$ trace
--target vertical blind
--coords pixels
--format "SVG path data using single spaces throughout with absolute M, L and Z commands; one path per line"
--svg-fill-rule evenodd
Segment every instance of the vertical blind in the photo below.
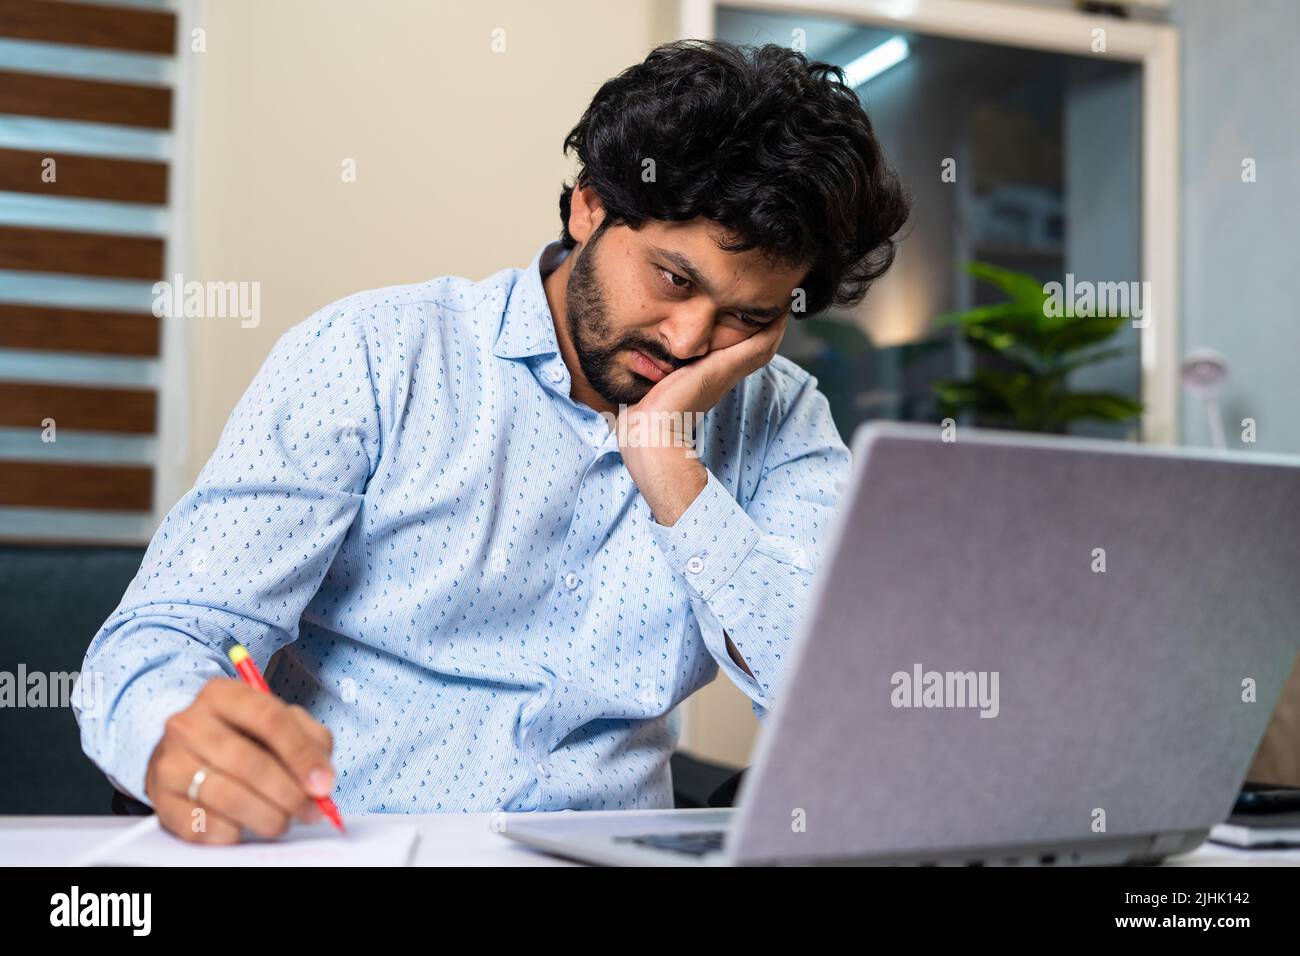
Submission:
M 153 283 L 164 278 L 172 137 L 177 17 L 165 2 L 84 3 L 61 0 L 0 0 L 0 540 L 142 541 L 151 531 L 158 445 L 161 321 L 151 312 Z

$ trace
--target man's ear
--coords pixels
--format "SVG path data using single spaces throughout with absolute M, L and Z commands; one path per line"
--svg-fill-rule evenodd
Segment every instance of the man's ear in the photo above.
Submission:
M 579 183 L 575 187 L 571 196 L 569 232 L 578 243 L 586 243 L 599 225 L 606 213 L 599 196 L 592 186 Z

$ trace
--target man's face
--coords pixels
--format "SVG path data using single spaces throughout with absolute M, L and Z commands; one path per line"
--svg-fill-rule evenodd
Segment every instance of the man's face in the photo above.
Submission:
M 803 280 L 808 270 L 775 265 L 758 250 L 729 254 L 718 247 L 715 237 L 723 236 L 716 223 L 700 219 L 687 223 L 647 222 L 639 231 L 622 226 L 598 230 L 577 249 L 565 292 L 568 331 L 583 374 L 594 391 L 612 406 L 636 404 L 663 376 L 711 351 L 737 344 L 789 310 L 793 291 Z

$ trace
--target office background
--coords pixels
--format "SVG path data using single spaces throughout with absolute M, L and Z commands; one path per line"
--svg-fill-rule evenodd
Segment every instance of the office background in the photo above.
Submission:
M 175 91 L 173 123 L 157 153 L 172 169 L 164 222 L 145 225 L 165 242 L 165 271 L 201 281 L 257 283 L 261 292 L 256 326 L 216 317 L 165 321 L 156 354 L 122 358 L 102 352 L 83 380 L 116 387 L 132 368 L 144 367 L 159 397 L 157 432 L 132 446 L 154 470 L 146 529 L 184 492 L 212 451 L 227 416 L 279 335 L 322 305 L 358 290 L 453 273 L 478 278 L 510 266 L 525 266 L 540 243 L 556 235 L 558 187 L 574 170 L 560 143 L 600 83 L 681 32 L 677 0 L 564 0 L 468 3 L 414 0 L 213 0 L 174 3 L 138 1 L 129 7 L 176 12 L 184 45 L 201 29 L 202 51 L 179 47 L 163 78 Z M 1258 421 L 1257 450 L 1300 453 L 1295 357 L 1300 351 L 1292 282 L 1297 258 L 1294 223 L 1300 220 L 1299 9 L 1294 0 L 1171 0 L 1167 8 L 1141 12 L 1179 30 L 1181 142 L 1178 176 L 1181 223 L 1178 353 L 1211 347 L 1226 357 L 1231 372 L 1219 402 L 1225 422 Z M 721 678 L 686 705 L 684 745 L 698 755 L 737 765 L 745 763 L 757 728 L 745 698 Z M 77 540 L 81 511 L 34 506 L 13 497 L 0 503 L 6 541 Z M 1300 784 L 1300 689 L 1294 679 L 1270 733 L 1270 776 Z M 1197 404 L 1183 400 L 1176 434 L 1185 445 L 1208 445 L 1207 419 Z M 30 349 L 9 341 L 0 350 L 9 378 L 31 377 Z M 1005 0 L 1010 17 L 1018 5 L 1073 10 L 1070 0 Z M 11 433 L 2 453 L 11 460 L 31 458 L 31 446 Z M 37 226 L 40 216 L 20 204 L 0 205 L 24 227 Z M 1246 185 L 1239 175 L 1243 156 L 1257 159 L 1257 181 Z M 65 363 L 52 371 L 66 382 L 84 366 Z M 120 540 L 123 525 L 106 523 L 100 540 Z M 5 269 L 22 274 L 21 262 L 6 260 Z

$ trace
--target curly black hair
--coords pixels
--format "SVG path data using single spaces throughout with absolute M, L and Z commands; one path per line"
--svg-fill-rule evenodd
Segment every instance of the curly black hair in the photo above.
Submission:
M 774 261 L 810 270 L 804 284 L 806 315 L 859 303 L 871 285 L 894 261 L 896 235 L 908 219 L 911 200 L 883 155 L 867 115 L 840 68 L 778 45 L 738 46 L 720 41 L 685 40 L 658 46 L 642 61 L 604 83 L 564 142 L 564 153 L 575 152 L 580 162 L 577 184 L 593 187 L 606 211 L 606 223 L 639 228 L 646 220 L 687 221 L 700 216 L 719 223 L 740 240 L 720 246 L 730 253 L 757 248 Z M 573 187 L 565 185 L 560 195 L 561 242 L 568 249 L 577 245 L 568 228 Z M 643 160 L 654 159 L 654 182 L 643 181 Z

